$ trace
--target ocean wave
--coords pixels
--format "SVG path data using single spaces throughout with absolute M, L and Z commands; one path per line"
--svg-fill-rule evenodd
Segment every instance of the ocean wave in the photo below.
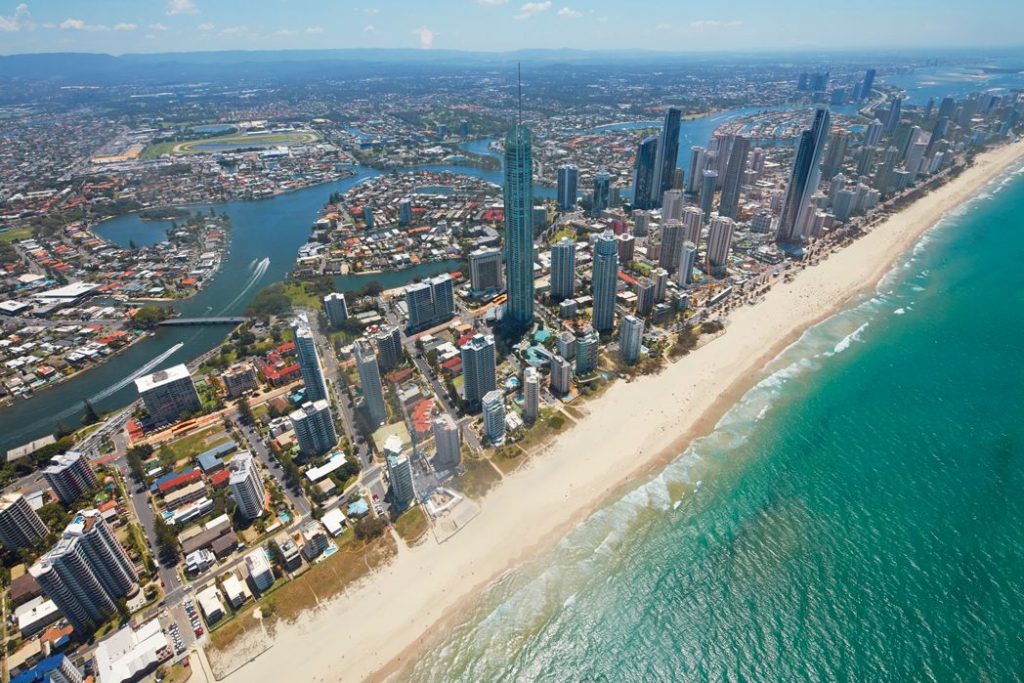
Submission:
M 865 322 L 853 332 L 846 336 L 837 343 L 832 350 L 832 354 L 836 354 L 841 353 L 846 350 L 856 341 L 860 341 L 862 333 L 867 329 L 870 324 L 869 322 Z

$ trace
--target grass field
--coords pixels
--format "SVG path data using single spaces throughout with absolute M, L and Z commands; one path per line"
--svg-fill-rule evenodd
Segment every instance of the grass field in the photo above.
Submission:
M 28 227 L 20 227 L 0 232 L 0 242 L 7 243 L 11 243 L 26 239 L 31 238 L 33 233 L 32 228 Z
M 395 530 L 407 544 L 412 545 L 416 543 L 426 532 L 429 526 L 427 516 L 422 506 L 415 506 L 404 513 L 399 517 L 395 523 Z
M 233 133 L 196 140 L 164 142 L 149 145 L 143 150 L 141 157 L 147 159 L 156 158 L 166 154 L 177 156 L 230 151 L 256 147 L 283 146 L 310 144 L 320 140 L 320 135 L 313 131 L 291 131 L 286 132 L 251 135 Z

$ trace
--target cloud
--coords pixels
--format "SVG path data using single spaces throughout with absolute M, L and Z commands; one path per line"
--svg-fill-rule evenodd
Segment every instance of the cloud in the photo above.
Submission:
M 0 15 L 0 31 L 7 32 L 14 32 L 22 30 L 33 30 L 35 26 L 26 3 L 22 3 L 16 6 L 13 16 L 4 16 Z
M 325 30 L 321 27 L 308 27 L 304 30 L 306 34 L 322 34 Z
M 412 33 L 418 36 L 421 48 L 428 49 L 433 46 L 435 35 L 434 31 L 427 27 L 423 26 L 413 29 Z
M 137 29 L 138 25 L 134 23 L 122 22 L 114 25 L 113 30 L 118 31 L 133 31 Z
M 148 28 L 151 30 L 160 32 L 167 31 L 168 27 L 161 23 L 157 22 L 155 23 L 149 24 Z M 210 26 L 212 27 L 212 23 Z
M 367 25 L 363 27 L 362 32 L 365 33 L 372 33 L 376 31 L 376 29 L 374 25 Z
M 275 35 L 285 37 L 289 37 L 297 35 L 298 32 L 296 30 L 288 29 L 280 29 L 275 31 Z
M 215 28 L 215 24 L 210 22 L 205 22 L 198 25 L 198 30 L 206 32 L 211 31 Z
M 110 30 L 108 26 L 101 24 L 87 24 L 84 20 L 73 18 L 68 18 L 59 24 L 59 28 L 62 30 L 75 30 L 89 32 L 98 32 Z
M 655 25 L 655 31 L 668 31 L 673 28 L 672 24 L 664 22 Z
M 690 22 L 689 27 L 698 30 L 737 27 L 743 24 L 742 22 L 737 20 L 730 21 L 712 20 L 698 20 Z
M 239 26 L 232 26 L 221 29 L 220 34 L 225 35 L 237 35 L 241 34 L 248 33 L 249 29 L 246 25 L 241 25 Z
M 582 12 L 572 9 L 568 7 L 563 7 L 557 11 L 557 15 L 561 17 L 573 19 L 582 17 Z
M 171 0 L 167 3 L 166 14 L 170 16 L 190 14 L 195 14 L 199 12 L 199 9 L 193 0 Z
M 488 6 L 497 6 L 507 4 L 508 0 L 474 0 L 475 4 L 479 5 Z
M 527 2 L 520 7 L 520 13 L 514 17 L 518 20 L 528 19 L 535 14 L 548 11 L 552 7 L 552 3 L 550 0 L 546 0 L 542 2 Z

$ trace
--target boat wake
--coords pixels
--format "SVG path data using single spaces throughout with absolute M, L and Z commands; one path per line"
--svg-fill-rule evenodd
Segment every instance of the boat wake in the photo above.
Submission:
M 236 305 L 259 281 L 266 273 L 269 268 L 271 260 L 268 256 L 259 261 L 246 283 L 238 295 L 222 308 L 221 313 L 222 315 L 226 313 Z

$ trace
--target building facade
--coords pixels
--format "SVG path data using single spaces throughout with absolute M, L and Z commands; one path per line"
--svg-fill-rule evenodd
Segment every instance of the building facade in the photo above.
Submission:
M 313 401 L 329 398 L 322 365 L 319 358 L 314 336 L 307 318 L 301 314 L 294 319 L 291 327 L 293 332 L 298 362 L 303 380 L 306 400 Z
M 594 329 L 601 333 L 610 333 L 614 327 L 615 315 L 615 298 L 617 289 L 618 259 L 617 241 L 613 233 L 605 230 L 595 241 L 592 275 L 592 286 L 593 308 L 592 322 Z
M 62 503 L 68 505 L 89 493 L 96 487 L 96 477 L 85 456 L 77 451 L 69 451 L 54 457 L 43 471 L 43 475 Z
M 11 553 L 21 548 L 30 548 L 49 532 L 41 519 L 22 494 L 17 492 L 11 492 L 0 495 L 0 541 Z
M 508 298 L 504 316 L 512 324 L 519 327 L 527 327 L 533 322 L 534 290 L 534 259 L 532 152 L 532 138 L 530 130 L 518 123 L 507 134 L 505 140 L 505 167 L 504 200 L 506 285 Z
M 239 510 L 246 519 L 254 519 L 262 515 L 265 509 L 265 490 L 263 482 L 255 461 L 250 453 L 244 451 L 237 454 L 229 464 L 229 484 Z
M 474 410 L 480 403 L 484 395 L 496 388 L 496 350 L 493 336 L 476 334 L 461 349 L 462 368 L 464 383 L 463 390 L 465 403 Z
M 355 342 L 353 349 L 360 381 L 360 386 L 368 416 L 374 428 L 384 422 L 387 418 L 387 413 L 381 376 L 377 358 L 371 345 L 368 341 L 361 339 Z
M 163 424 L 175 421 L 183 415 L 200 413 L 202 409 L 201 402 L 187 367 L 183 364 L 179 364 L 165 370 L 158 371 L 135 380 L 136 388 L 154 424 Z
M 551 247 L 550 254 L 551 263 L 550 282 L 550 293 L 553 300 L 560 301 L 573 297 L 575 293 L 576 243 L 568 238 L 563 238 Z
M 336 446 L 338 440 L 335 426 L 329 403 L 325 400 L 320 400 L 313 402 L 306 401 L 297 409 L 291 412 L 289 416 L 301 454 L 308 457 L 320 455 L 329 451 Z

